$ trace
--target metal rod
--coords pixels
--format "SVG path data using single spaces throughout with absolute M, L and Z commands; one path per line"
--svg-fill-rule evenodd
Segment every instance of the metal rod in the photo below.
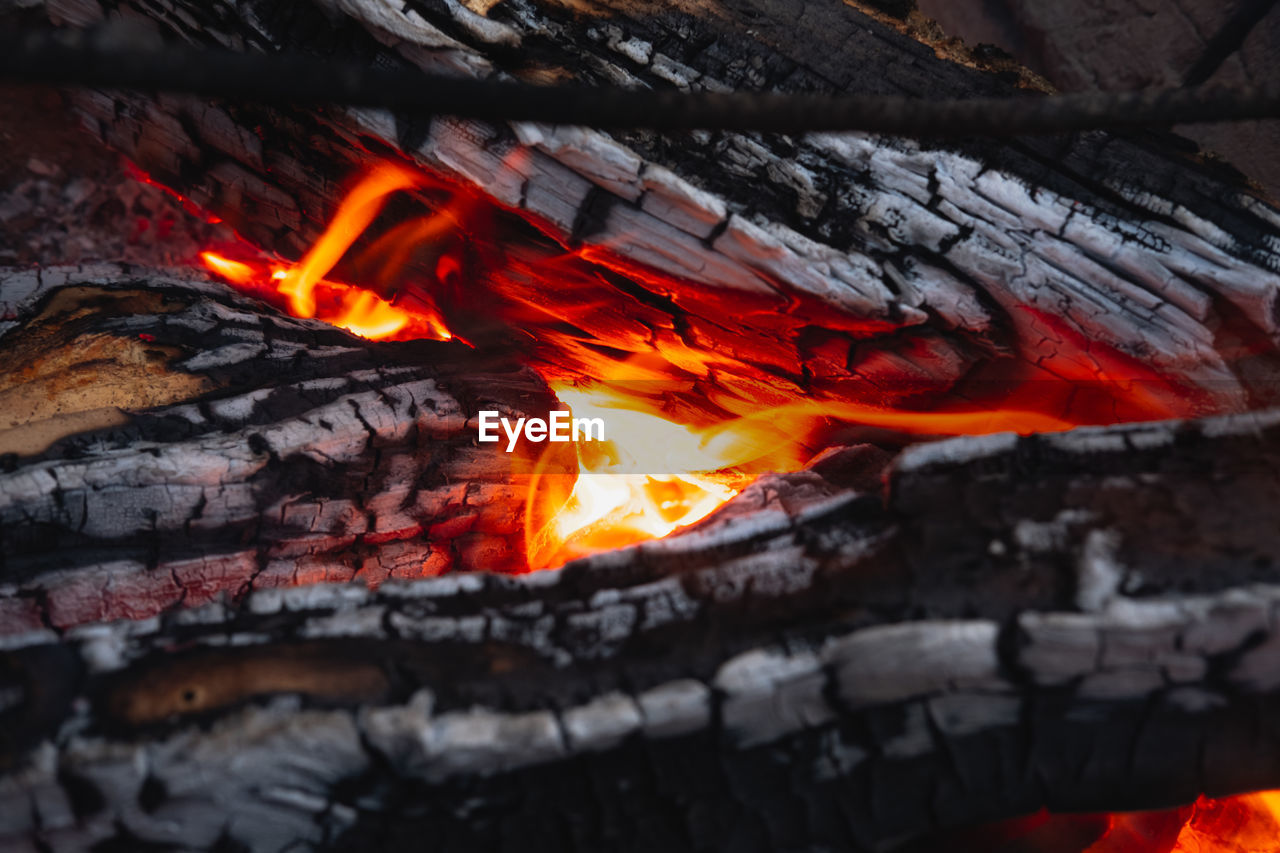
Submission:
M 1183 84 L 1190 87 L 1201 85 L 1208 81 L 1224 62 L 1238 51 L 1255 28 L 1277 4 L 1277 0 L 1245 0 L 1206 45 L 1201 55 L 1185 75 Z
M 1029 93 L 1000 98 L 936 100 L 918 98 L 741 92 L 717 93 L 535 85 L 499 80 L 477 80 L 427 75 L 412 67 L 389 69 L 299 55 L 242 53 L 186 47 L 122 45 L 86 32 L 29 33 L 0 41 L 0 79 L 23 82 L 187 93 L 243 100 L 295 104 L 329 103 L 388 108 L 495 121 L 526 121 L 611 128 L 646 128 L 669 131 L 703 129 L 799 133 L 810 132 L 862 131 L 907 136 L 1003 136 L 1280 117 L 1280 87 L 1236 89 L 1208 88 L 1151 90 L 1129 93 L 1090 93 L 1048 96 Z

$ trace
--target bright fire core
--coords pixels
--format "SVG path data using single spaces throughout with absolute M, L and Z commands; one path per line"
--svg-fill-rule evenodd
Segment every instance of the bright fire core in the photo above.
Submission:
M 1065 430 L 1079 422 L 1025 407 L 943 412 L 900 411 L 847 400 L 800 400 L 782 405 L 764 405 L 710 422 L 686 423 L 664 410 L 664 390 L 686 388 L 672 378 L 676 372 L 708 374 L 716 368 L 716 356 L 689 348 L 675 353 L 669 346 L 658 361 L 600 355 L 561 327 L 574 319 L 581 293 L 566 286 L 563 305 L 556 302 L 555 283 L 584 278 L 579 259 L 566 249 L 563 256 L 546 263 L 547 288 L 542 303 L 520 302 L 518 315 L 528 320 L 516 331 L 547 341 L 578 358 L 589 352 L 593 359 L 572 383 L 548 376 L 559 398 L 579 417 L 602 417 L 611 427 L 608 442 L 577 445 L 579 474 L 570 489 L 545 479 L 530 490 L 526 526 L 526 550 L 529 569 L 555 567 L 572 558 L 662 536 L 702 519 L 736 495 L 749 477 L 765 472 L 801 469 L 816 449 L 811 441 L 820 429 L 838 422 L 934 435 Z M 237 259 L 208 250 L 201 257 L 208 268 L 228 281 L 283 305 L 293 316 L 314 317 L 373 340 L 458 339 L 433 294 L 419 287 L 412 301 L 393 302 L 382 293 L 425 255 L 434 264 L 433 279 L 443 282 L 462 268 L 457 253 L 421 251 L 454 239 L 475 227 L 478 202 L 459 191 L 433 211 L 408 219 L 371 241 L 365 235 L 393 195 L 432 185 L 417 172 L 387 164 L 370 172 L 344 199 L 323 235 L 298 263 L 286 263 L 237 248 Z M 345 258 L 374 279 L 370 288 L 337 280 L 332 273 Z
M 800 470 L 840 424 L 930 436 L 1005 432 L 1047 432 L 1117 419 L 1114 398 L 1086 406 L 1082 387 L 1100 376 L 1009 383 L 998 402 L 985 406 L 949 401 L 925 410 L 864 402 L 847 392 L 795 394 L 784 402 L 768 383 L 736 381 L 736 396 L 720 394 L 712 407 L 689 406 L 688 398 L 716 396 L 696 390 L 743 368 L 735 356 L 668 337 L 639 350 L 624 335 L 635 333 L 614 319 L 618 341 L 583 327 L 617 312 L 618 293 L 608 276 L 628 276 L 662 292 L 668 285 L 600 248 L 559 249 L 530 261 L 476 238 L 493 233 L 500 216 L 517 217 L 469 191 L 443 184 L 406 167 L 386 163 L 370 171 L 343 200 L 317 243 L 296 263 L 273 260 L 239 246 L 229 255 L 205 251 L 203 262 L 220 277 L 284 307 L 295 316 L 317 318 L 373 340 L 452 339 L 469 345 L 472 335 L 530 343 L 531 361 L 576 417 L 599 417 L 609 424 L 609 441 L 577 444 L 578 473 L 571 484 L 551 475 L 535 479 L 526 506 L 526 553 L 528 569 L 551 568 L 577 557 L 665 535 L 702 519 L 729 500 L 755 475 Z M 1135 383 L 1125 399 L 1133 420 L 1181 415 L 1177 394 L 1137 391 Z M 423 192 L 433 200 L 381 230 L 372 227 L 394 197 Z M 468 273 L 468 259 L 486 254 L 486 275 Z M 338 279 L 339 268 L 357 276 L 359 285 Z M 487 322 L 475 323 L 478 305 Z
M 1045 432 L 1108 421 L 1104 415 L 1070 414 L 1015 386 L 998 408 L 939 411 L 902 410 L 846 399 L 766 400 L 716 419 L 667 405 L 665 390 L 689 390 L 690 384 L 672 376 L 704 376 L 715 371 L 718 356 L 691 348 L 666 348 L 659 357 L 619 356 L 572 331 L 576 313 L 601 307 L 582 297 L 583 261 L 609 266 L 608 253 L 564 250 L 562 256 L 521 274 L 536 281 L 535 296 L 509 297 L 505 334 L 549 345 L 571 363 L 574 380 L 548 375 L 549 384 L 575 417 L 601 417 L 609 426 L 607 441 L 577 443 L 577 475 L 535 474 L 526 503 L 526 550 L 529 569 L 554 567 L 581 556 L 663 536 L 702 519 L 734 497 L 752 477 L 768 471 L 798 471 L 822 445 L 823 431 L 842 423 L 924 435 Z M 390 285 L 426 259 L 435 283 L 455 281 L 464 268 L 460 252 L 438 248 L 459 243 L 492 213 L 492 205 L 453 187 L 445 192 L 445 202 L 370 239 L 366 234 L 393 195 L 440 186 L 408 168 L 386 165 L 373 170 L 353 188 L 314 247 L 296 264 L 268 258 L 243 246 L 223 253 L 203 252 L 205 266 L 226 280 L 284 307 L 295 316 L 317 318 L 372 340 L 469 340 L 451 327 L 438 295 L 420 287 L 411 301 L 387 295 Z M 1279 792 L 1197 802 L 1192 807 L 1163 814 L 1104 817 L 1085 853 L 1280 853 L 1280 796 Z M 1167 399 L 1152 396 L 1133 419 L 1184 415 Z M 333 274 L 344 260 L 363 272 L 360 285 L 338 280 Z M 1009 824 L 1027 830 L 1018 849 L 1036 850 L 1036 819 Z M 636 268 L 621 264 L 612 271 L 635 275 Z

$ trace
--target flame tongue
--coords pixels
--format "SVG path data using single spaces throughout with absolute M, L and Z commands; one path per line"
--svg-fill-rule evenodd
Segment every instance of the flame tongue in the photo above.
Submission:
M 248 264 L 229 259 L 210 251 L 201 252 L 201 258 L 208 268 L 230 282 L 236 284 L 244 286 L 253 284 L 258 275 L 258 270 Z
M 328 275 L 380 213 L 391 195 L 420 186 L 422 179 L 407 169 L 386 165 L 373 170 L 340 205 L 331 224 L 298 264 L 252 262 L 227 258 L 210 251 L 201 254 L 205 265 L 228 281 L 262 294 L 284 296 L 289 313 L 299 317 L 317 318 L 372 340 L 425 338 L 447 340 L 453 337 L 438 312 L 428 305 L 415 311 L 393 305 L 372 290 L 329 280 Z M 455 226 L 446 210 L 412 224 L 414 239 L 428 239 Z M 390 247 L 374 246 L 374 252 L 385 251 L 391 256 Z
M 300 317 L 315 317 L 317 308 L 315 288 L 334 267 L 355 241 L 370 225 L 393 193 L 413 188 L 419 181 L 407 170 L 384 165 L 375 170 L 352 191 L 340 205 L 330 226 L 298 265 L 289 269 L 279 282 L 278 291 L 288 297 L 291 311 Z M 377 310 L 366 304 L 363 311 Z M 359 299 L 362 295 L 358 293 L 352 299 Z

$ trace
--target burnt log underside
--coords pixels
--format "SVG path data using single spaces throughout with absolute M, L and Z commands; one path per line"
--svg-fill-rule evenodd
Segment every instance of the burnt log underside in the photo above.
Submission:
M 83 427 L 42 450 L 11 454 L 2 478 L 7 594 L 34 607 L 42 627 L 4 638 L 0 836 L 8 849 L 283 849 L 293 843 L 328 849 L 692 850 L 884 849 L 931 831 L 1040 809 L 1093 810 L 1167 806 L 1214 794 L 1280 785 L 1278 535 L 1273 512 L 1280 483 L 1280 415 L 1271 412 L 1020 436 L 1005 434 L 915 445 L 893 458 L 869 446 L 830 451 L 801 473 L 766 476 L 708 520 L 678 535 L 528 575 L 466 574 L 416 581 L 272 588 L 280 579 L 261 577 L 199 607 L 172 607 L 150 618 L 55 628 L 46 595 L 26 595 L 14 572 L 42 542 L 82 540 L 94 531 L 41 511 L 24 484 L 38 470 L 64 481 L 88 462 L 158 443 L 161 453 L 214 435 L 266 457 L 270 449 L 244 437 L 240 422 L 187 428 L 179 441 L 155 425 L 182 412 L 173 404 L 137 407 L 122 423 Z M 436 382 L 457 401 L 476 376 L 507 376 L 511 405 L 547 399 L 524 371 L 481 373 L 481 355 L 441 343 L 409 343 L 407 368 L 391 347 L 279 316 L 216 285 L 89 269 L 45 271 L 4 340 L 32 340 L 60 314 L 85 353 L 90 333 L 176 348 L 175 328 L 199 353 L 165 353 L 168 373 L 220 376 L 192 359 L 222 352 L 233 376 L 253 364 L 213 345 L 248 332 L 281 388 L 303 380 L 268 355 L 302 341 L 313 357 L 294 360 L 331 393 L 361 369 Z M 215 388 L 178 388 L 208 420 L 247 392 L 243 376 Z M 123 479 L 100 489 L 118 521 L 147 514 Z M 128 557 L 140 540 L 164 554 L 163 523 L 151 531 L 93 545 Z M 369 563 L 406 545 L 433 550 L 426 535 L 410 541 L 362 542 Z M 463 443 L 448 431 L 415 451 L 451 460 Z M 281 452 L 264 476 L 277 483 L 304 448 Z M 299 418 L 283 401 L 248 418 Z M 152 312 L 110 320 L 114 300 Z M 65 306 L 90 305 L 102 314 L 87 321 Z M 217 319 L 199 337 L 190 338 L 196 317 Z M 61 577 L 92 576 L 96 570 L 64 566 Z M 33 573 L 27 592 L 54 576 Z

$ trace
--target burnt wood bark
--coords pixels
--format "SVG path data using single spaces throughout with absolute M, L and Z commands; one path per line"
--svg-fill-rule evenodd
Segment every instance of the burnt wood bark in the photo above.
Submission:
M 0 272 L 6 362 L 0 369 L 0 570 L 4 585 L 0 633 L 126 618 L 146 618 L 178 604 L 192 605 L 253 588 L 358 578 L 374 585 L 389 578 L 414 578 L 460 570 L 523 571 L 525 478 L 532 463 L 525 446 L 510 454 L 495 444 L 476 444 L 476 414 L 481 409 L 545 416 L 556 401 L 540 378 L 505 355 L 478 352 L 460 344 L 429 341 L 374 344 L 319 322 L 291 319 L 218 283 L 110 266 Z
M 340 197 L 346 175 L 376 159 L 402 158 L 428 173 L 476 191 L 574 253 L 584 303 L 616 305 L 617 311 L 529 317 L 549 275 L 520 275 L 521 261 L 476 271 L 462 294 L 426 271 L 399 291 L 444 301 L 454 323 L 464 328 L 484 313 L 529 330 L 542 363 L 573 374 L 574 355 L 544 331 L 558 321 L 572 323 L 581 340 L 625 353 L 665 353 L 686 345 L 718 355 L 713 371 L 681 365 L 707 396 L 739 410 L 757 402 L 762 387 L 777 396 L 919 404 L 948 393 L 980 398 L 1015 368 L 1022 379 L 1091 381 L 1122 419 L 1237 410 L 1274 401 L 1278 212 L 1231 169 L 1200 159 L 1184 142 L 1165 134 L 1086 134 L 1027 140 L 939 142 L 858 135 L 656 134 L 464 121 L 367 109 L 291 110 L 97 92 L 79 100 L 98 137 L 138 160 L 153 176 L 224 216 L 257 244 L 294 256 L 310 244 Z M 295 51 L 486 78 L 622 83 L 634 86 L 959 96 L 1025 96 L 1035 81 L 1008 66 L 992 66 L 943 44 L 921 44 L 909 25 L 838 2 L 808 3 L 798 21 L 790 4 L 750 1 L 650 9 L 623 3 L 569 6 L 518 0 L 474 10 L 462 4 L 346 1 L 329 4 L 76 3 L 78 22 L 140 12 L 165 36 L 250 50 Z M 513 224 L 466 236 L 489 256 L 540 244 Z M 1116 379 L 1149 383 L 1151 394 L 1113 393 Z
M 520 850 L 887 849 L 930 830 L 1049 808 L 1093 810 L 1169 806 L 1198 796 L 1280 785 L 1275 565 L 1280 548 L 1272 513 L 1280 468 L 1280 414 L 1088 429 L 1053 436 L 965 438 L 911 448 L 894 461 L 885 491 L 873 486 L 885 457 L 870 450 L 833 451 L 807 472 L 768 478 L 692 531 L 531 575 L 464 574 L 379 587 L 321 585 L 264 591 L 154 618 L 5 638 L 5 761 L 0 800 L 7 843 L 78 849 L 177 843 L 186 848 L 276 850 L 297 842 L 333 850 L 486 849 Z

